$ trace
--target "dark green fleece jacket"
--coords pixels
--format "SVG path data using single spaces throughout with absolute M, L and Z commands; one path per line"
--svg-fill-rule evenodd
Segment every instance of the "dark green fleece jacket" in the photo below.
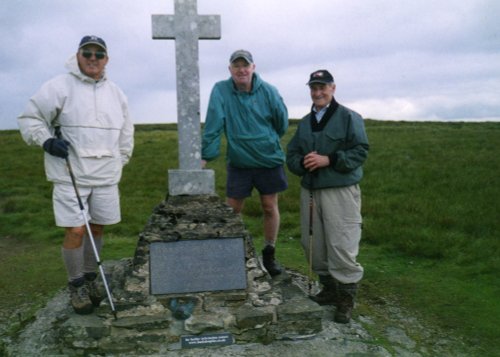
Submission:
M 363 118 L 357 113 L 344 106 L 339 104 L 333 99 L 327 111 L 319 123 L 317 122 L 313 110 L 301 120 L 293 137 L 287 147 L 287 156 L 286 160 L 288 168 L 292 173 L 302 177 L 301 186 L 307 189 L 316 189 L 348 186 L 359 183 L 363 175 L 362 166 L 367 157 L 369 146 L 368 139 L 365 131 Z M 330 165 L 310 173 L 303 165 L 304 156 L 315 150 L 318 154 L 329 156 L 330 160 Z

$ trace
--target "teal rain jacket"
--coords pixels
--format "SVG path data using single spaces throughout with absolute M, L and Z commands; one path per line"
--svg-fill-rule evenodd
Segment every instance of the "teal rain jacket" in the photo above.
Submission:
M 202 159 L 209 161 L 219 156 L 221 135 L 223 131 L 227 140 L 226 160 L 229 165 L 239 168 L 273 168 L 284 164 L 285 156 L 279 140 L 285 133 L 288 127 L 288 114 L 287 109 L 277 89 L 261 79 L 255 72 L 252 81 L 252 90 L 248 93 L 238 91 L 235 87 L 232 79 L 217 82 L 211 91 L 202 140 Z

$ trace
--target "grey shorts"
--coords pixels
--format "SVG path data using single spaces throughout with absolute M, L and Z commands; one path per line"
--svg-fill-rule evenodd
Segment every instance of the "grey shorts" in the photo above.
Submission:
M 102 225 L 108 225 L 118 223 L 121 219 L 119 193 L 117 184 L 112 186 L 88 187 L 78 187 L 79 194 L 82 200 L 84 211 L 90 223 Z M 53 206 L 56 223 L 58 227 L 79 227 L 85 224 L 81 209 L 80 209 L 73 185 L 61 184 L 54 184 L 53 195 Z
M 230 198 L 239 199 L 249 197 L 254 187 L 256 188 L 260 195 L 268 195 L 277 193 L 286 190 L 288 187 L 287 178 L 283 166 L 278 166 L 274 168 L 236 168 L 228 165 L 227 170 L 226 196 Z

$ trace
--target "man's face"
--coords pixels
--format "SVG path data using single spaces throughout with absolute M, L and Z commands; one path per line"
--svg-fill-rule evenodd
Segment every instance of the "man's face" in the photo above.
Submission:
M 250 64 L 242 58 L 236 60 L 230 64 L 229 69 L 232 78 L 236 85 L 238 89 L 243 90 L 247 90 L 247 91 L 251 90 L 251 86 L 253 74 L 255 69 L 255 64 Z
M 108 58 L 107 54 L 104 49 L 96 45 L 90 44 L 83 47 L 78 51 L 77 55 L 77 59 L 79 67 L 82 73 L 98 81 L 103 75 L 105 67 L 108 62 Z
M 312 83 L 310 86 L 310 95 L 315 107 L 319 110 L 330 104 L 334 94 L 335 90 L 335 84 Z

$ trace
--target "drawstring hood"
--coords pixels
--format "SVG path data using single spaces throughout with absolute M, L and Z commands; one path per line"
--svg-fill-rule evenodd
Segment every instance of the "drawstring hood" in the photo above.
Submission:
M 69 73 L 73 75 L 79 79 L 84 82 L 91 83 L 93 84 L 97 82 L 102 82 L 108 79 L 107 78 L 106 72 L 104 69 L 102 77 L 98 80 L 96 80 L 82 73 L 79 67 L 77 58 L 76 54 L 72 54 L 68 59 L 65 64 L 65 68 L 67 69 Z

